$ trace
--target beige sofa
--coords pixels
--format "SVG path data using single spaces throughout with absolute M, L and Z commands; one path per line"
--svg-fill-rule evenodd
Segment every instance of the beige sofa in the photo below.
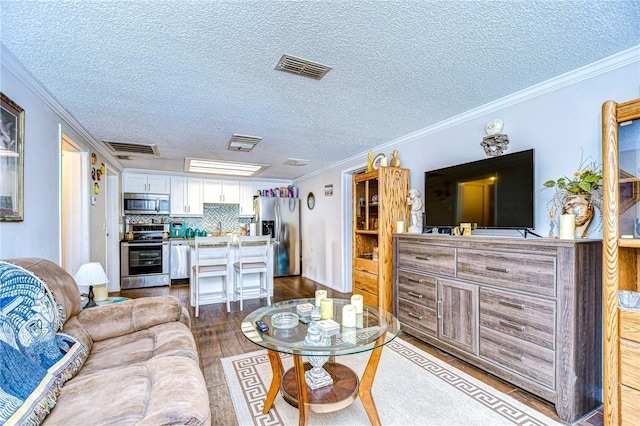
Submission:
M 190 329 L 190 315 L 175 297 L 166 296 L 135 299 L 82 310 L 80 293 L 72 276 L 55 264 L 47 260 L 22 258 L 3 262 L 5 268 L 9 263 L 23 268 L 45 283 L 58 306 L 63 337 L 66 333 L 80 342 L 78 354 L 65 368 L 53 373 L 60 386 L 43 401 L 37 407 L 31 401 L 31 421 L 43 421 L 47 425 L 111 425 L 118 424 L 163 425 L 210 425 L 211 419 L 208 391 L 200 368 L 196 345 Z M 5 295 L 12 294 L 10 275 L 7 271 L 2 286 Z M 4 298 L 5 311 L 11 302 L 15 309 L 17 302 Z M 43 409 L 51 413 L 42 413 Z

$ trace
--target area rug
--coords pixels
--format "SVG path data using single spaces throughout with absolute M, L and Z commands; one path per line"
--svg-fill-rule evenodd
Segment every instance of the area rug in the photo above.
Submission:
M 372 391 L 382 425 L 462 425 L 467 426 L 528 425 L 562 425 L 557 422 L 428 354 L 397 337 L 383 349 Z M 274 406 L 266 416 L 262 411 L 272 376 L 271 368 L 266 350 L 221 359 L 239 425 L 296 425 L 298 421 L 298 410 L 286 403 L 280 394 L 276 398 Z M 309 425 L 371 425 L 359 398 L 348 407 L 332 413 L 310 413 Z M 369 352 L 347 356 L 337 357 L 336 361 L 349 366 L 361 377 L 369 356 Z M 293 365 L 292 356 L 282 355 L 282 360 L 285 371 Z

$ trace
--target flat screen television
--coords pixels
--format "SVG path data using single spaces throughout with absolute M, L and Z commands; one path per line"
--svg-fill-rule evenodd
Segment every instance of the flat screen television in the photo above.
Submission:
M 425 224 L 426 228 L 458 226 L 462 222 L 476 223 L 478 228 L 526 229 L 534 228 L 534 149 L 519 152 L 425 172 L 425 207 L 426 219 Z

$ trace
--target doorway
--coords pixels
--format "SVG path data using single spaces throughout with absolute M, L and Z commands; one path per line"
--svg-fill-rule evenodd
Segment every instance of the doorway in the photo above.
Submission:
M 89 166 L 88 153 L 84 151 L 69 137 L 60 131 L 62 144 L 61 163 L 61 194 L 62 198 L 61 231 L 61 265 L 69 273 L 73 275 L 83 263 L 88 262 L 90 254 L 89 239 L 89 221 L 88 198 Z
M 341 171 L 342 181 L 342 245 L 343 260 L 342 279 L 343 284 L 341 292 L 352 292 L 352 225 L 353 221 L 352 184 L 352 175 L 362 173 L 366 171 L 366 165 L 361 165 Z

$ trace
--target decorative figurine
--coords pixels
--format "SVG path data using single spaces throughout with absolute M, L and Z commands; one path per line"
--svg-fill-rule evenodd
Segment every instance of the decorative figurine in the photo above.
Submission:
M 407 200 L 407 204 L 411 205 L 411 225 L 408 229 L 408 233 L 422 233 L 423 229 L 423 225 L 422 214 L 424 211 L 424 201 L 420 195 L 419 190 L 415 188 L 411 188 L 409 192 L 409 196 Z
M 400 167 L 400 160 L 398 156 L 398 151 L 396 150 L 395 149 L 392 153 L 392 157 L 389 163 L 389 166 L 397 168 Z

